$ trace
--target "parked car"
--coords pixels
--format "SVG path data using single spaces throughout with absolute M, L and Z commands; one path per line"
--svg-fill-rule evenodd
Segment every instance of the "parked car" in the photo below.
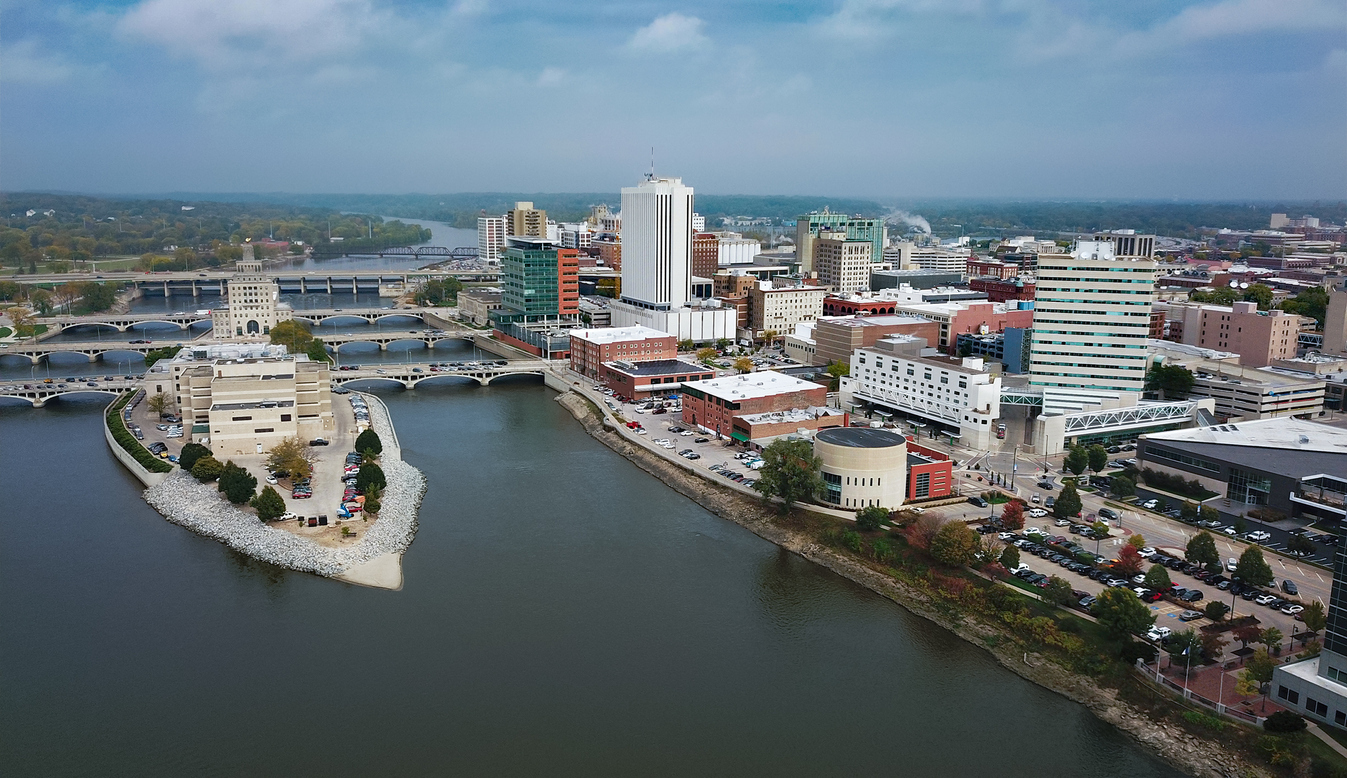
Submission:
M 1153 509 L 1159 506 L 1159 501 L 1155 499 L 1151 499 L 1144 502 L 1143 507 L 1147 509 Z
M 1298 596 L 1298 587 L 1291 579 L 1284 579 L 1281 584 L 1281 590 L 1286 593 L 1294 596 Z
M 1162 626 L 1154 626 L 1146 633 L 1146 638 L 1152 641 L 1161 642 L 1170 636 L 1173 632 L 1170 628 Z
M 1183 610 L 1179 616 L 1181 621 L 1188 622 L 1203 618 L 1203 614 L 1200 612 L 1192 610 Z
M 979 496 L 973 496 L 968 498 L 968 502 L 979 508 L 985 508 L 989 505 L 986 500 Z

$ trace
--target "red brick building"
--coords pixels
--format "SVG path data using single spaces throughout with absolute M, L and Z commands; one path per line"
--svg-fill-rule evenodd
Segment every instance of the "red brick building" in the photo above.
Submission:
M 602 379 L 602 363 L 618 361 L 634 363 L 674 359 L 677 355 L 676 338 L 661 331 L 641 326 L 584 329 L 570 330 L 570 365 L 572 370 L 592 379 Z
M 678 359 L 666 359 L 635 363 L 622 361 L 608 362 L 601 365 L 599 371 L 599 379 L 620 398 L 635 400 L 647 399 L 652 396 L 681 392 L 683 383 L 690 381 L 709 380 L 715 377 L 714 370 L 698 364 Z
M 827 387 L 771 371 L 763 371 L 707 380 L 689 382 L 683 385 L 683 422 L 700 426 L 724 436 L 731 436 L 736 416 L 827 406 Z
M 969 259 L 966 263 L 966 273 L 970 278 L 977 277 L 991 277 L 1001 279 L 1014 279 L 1020 271 L 1019 265 L 995 260 Z
M 1036 285 L 1033 280 L 1023 280 L 1015 278 L 977 277 L 969 280 L 969 288 L 974 291 L 980 291 L 986 293 L 990 302 L 1004 302 L 1010 300 L 1034 300 Z
M 591 242 L 591 247 L 598 249 L 598 255 L 604 266 L 617 270 L 621 270 L 621 244 L 619 240 L 598 239 Z
M 692 247 L 692 255 L 691 274 L 696 277 L 711 279 L 718 270 L 719 256 L 719 237 L 712 233 L 697 233 L 693 236 Z
M 951 495 L 953 490 L 953 480 L 952 461 L 944 454 L 916 443 L 914 436 L 907 436 L 907 452 L 909 469 L 907 481 L 907 501 L 946 497 Z
M 823 308 L 823 316 L 881 315 L 894 313 L 898 304 L 896 300 L 870 299 L 859 297 L 852 299 L 842 296 L 830 295 L 824 299 Z
M 562 316 L 576 316 L 579 312 L 579 260 L 580 254 L 577 249 L 559 248 L 557 252 L 558 258 L 558 313 Z

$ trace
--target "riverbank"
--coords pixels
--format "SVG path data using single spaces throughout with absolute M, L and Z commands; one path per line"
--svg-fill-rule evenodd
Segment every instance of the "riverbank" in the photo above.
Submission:
M 212 484 L 203 484 L 179 468 L 144 492 L 145 501 L 173 523 L 220 542 L 248 556 L 282 567 L 368 587 L 397 590 L 404 585 L 400 559 L 415 537 L 420 504 L 426 489 L 426 479 L 418 469 L 404 462 L 388 410 L 376 396 L 364 395 L 369 403 L 371 425 L 384 443 L 380 463 L 387 481 L 378 518 L 369 525 L 359 543 L 345 548 L 329 548 L 259 521 L 256 516 L 227 502 Z
M 761 501 L 726 488 L 630 442 L 606 425 L 600 408 L 574 392 L 564 392 L 556 398 L 591 435 L 673 489 L 718 516 L 743 526 L 758 536 L 873 591 L 993 654 L 1002 666 L 1028 680 L 1075 701 L 1182 770 L 1197 776 L 1273 775 L 1265 767 L 1248 762 L 1219 743 L 1195 736 L 1173 724 L 1153 720 L 1151 714 L 1121 699 L 1116 690 L 1103 687 L 1090 678 L 1060 667 L 1044 655 L 1022 653 L 1004 631 L 971 619 L 964 619 L 942 607 L 928 594 L 881 573 L 831 547 L 818 543 L 811 534 L 786 525 L 777 512 L 765 508 Z

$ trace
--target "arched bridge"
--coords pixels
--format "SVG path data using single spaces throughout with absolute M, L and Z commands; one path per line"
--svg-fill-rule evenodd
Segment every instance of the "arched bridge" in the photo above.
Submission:
M 438 246 L 392 247 L 377 249 L 355 246 L 346 248 L 339 244 L 326 244 L 313 247 L 314 256 L 411 256 L 415 257 L 430 256 L 464 260 L 477 258 L 478 252 L 475 247 L 458 247 L 452 249 Z
M 541 360 L 527 360 L 513 361 L 499 360 L 455 365 L 445 368 L 434 367 L 429 363 L 402 365 L 372 365 L 349 371 L 333 370 L 331 377 L 334 386 L 362 380 L 377 380 L 399 383 L 408 389 L 414 389 L 420 382 L 444 378 L 466 378 L 474 380 L 484 387 L 496 378 L 513 375 L 532 375 L 543 376 L 548 369 L 547 363 Z
M 56 378 L 50 384 L 39 381 L 6 382 L 0 383 L 0 398 L 6 397 L 27 400 L 35 407 L 43 407 L 48 400 L 56 397 L 79 394 L 105 394 L 115 396 L 138 386 L 138 382 L 133 379 L 118 377 L 110 381 L 104 380 L 98 376 L 88 376 L 76 381 L 66 381 Z
M 39 364 L 53 353 L 76 353 L 85 355 L 90 363 L 97 362 L 110 352 L 127 352 L 145 355 L 154 350 L 172 346 L 185 346 L 191 343 L 163 341 L 157 341 L 151 344 L 134 344 L 123 341 L 90 341 L 86 342 L 61 342 L 30 345 L 11 345 L 8 349 L 0 350 L 0 357 L 7 356 L 25 357 L 34 365 Z
M 98 326 L 115 329 L 120 332 L 124 332 L 137 325 L 154 323 L 175 325 L 180 329 L 186 330 L 194 324 L 203 322 L 209 323 L 211 319 L 210 313 L 165 313 L 146 314 L 96 314 L 92 315 L 38 318 L 36 322 L 48 325 L 48 331 L 59 331 L 78 326 Z
M 423 343 L 427 348 L 433 348 L 442 341 L 471 338 L 471 332 L 452 330 L 436 330 L 427 332 L 402 332 L 390 331 L 367 333 L 319 335 L 325 344 L 337 353 L 344 346 L 355 343 L 376 343 L 380 350 L 387 350 L 392 343 L 414 341 Z

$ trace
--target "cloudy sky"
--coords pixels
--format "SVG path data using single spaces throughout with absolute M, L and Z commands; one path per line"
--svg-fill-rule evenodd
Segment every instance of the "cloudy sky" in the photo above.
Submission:
M 894 197 L 1347 198 L 1347 4 L 1339 0 L 822 0 L 815 2 L 566 2 L 562 0 L 142 0 L 138 2 L 0 1 L 0 188 L 98 192 L 235 191 L 349 192 L 608 191 L 632 183 L 648 168 L 653 145 L 658 173 L 681 176 L 702 192 Z

